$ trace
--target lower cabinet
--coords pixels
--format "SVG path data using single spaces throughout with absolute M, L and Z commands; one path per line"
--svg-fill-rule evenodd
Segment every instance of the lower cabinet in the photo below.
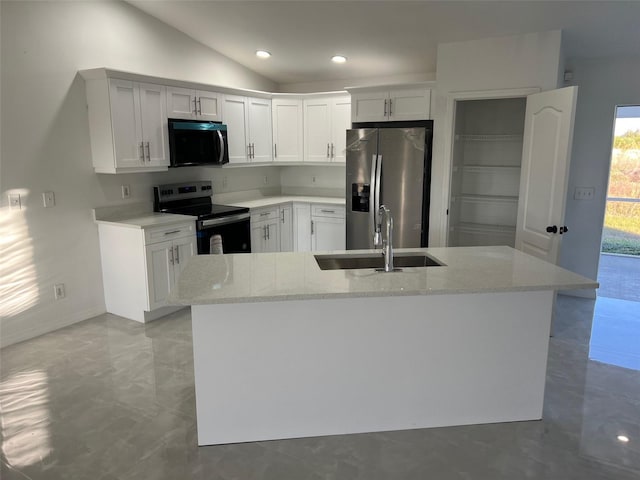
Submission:
M 99 224 L 99 236 L 106 308 L 107 312 L 141 322 L 148 321 L 170 312 L 167 308 L 167 297 L 173 288 L 178 277 L 190 257 L 197 254 L 197 244 L 195 232 L 195 221 L 191 220 L 187 223 L 180 223 L 162 227 L 140 228 L 115 224 Z
M 148 287 L 149 311 L 166 305 L 168 296 L 171 291 L 176 280 L 187 262 L 188 258 L 197 254 L 197 245 L 196 238 L 188 237 L 146 246 L 147 283 Z
M 311 251 L 344 250 L 346 246 L 345 217 L 345 208 L 341 206 L 312 204 L 311 207 Z
M 326 204 L 313 204 L 302 202 L 294 202 L 290 204 L 284 204 L 277 206 L 251 210 L 251 240 L 253 253 L 297 251 L 345 250 L 345 206 Z
M 259 253 L 276 252 L 280 251 L 279 220 L 279 207 L 268 207 L 261 209 L 255 209 L 251 211 L 251 249 L 252 253 Z

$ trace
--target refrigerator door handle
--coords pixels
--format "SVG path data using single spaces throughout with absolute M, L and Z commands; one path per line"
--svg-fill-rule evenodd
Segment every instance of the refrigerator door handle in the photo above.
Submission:
M 372 225 L 373 230 L 370 234 L 373 235 L 375 231 L 377 217 L 376 208 L 376 193 L 375 189 L 376 183 L 377 156 L 378 155 L 373 154 L 371 160 L 371 169 L 370 188 L 369 205 L 369 209 L 370 225 Z
M 378 218 L 379 214 L 378 211 L 380 207 L 381 203 L 380 192 L 381 176 L 382 162 L 383 160 L 382 155 L 377 155 L 377 159 L 375 169 L 375 179 L 374 204 L 374 230 L 378 223 Z

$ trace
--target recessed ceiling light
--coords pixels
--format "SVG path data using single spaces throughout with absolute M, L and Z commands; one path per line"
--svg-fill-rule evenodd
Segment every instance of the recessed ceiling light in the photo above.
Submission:
M 337 63 L 344 63 L 347 61 L 347 57 L 346 57 L 342 55 L 336 55 L 331 58 L 332 62 Z
M 256 52 L 256 56 L 257 56 L 260 58 L 269 58 L 271 55 L 271 53 L 267 51 L 263 50 L 257 50 Z
M 629 437 L 628 437 L 624 435 L 621 435 L 617 436 L 617 438 L 620 442 L 626 443 L 629 442 Z

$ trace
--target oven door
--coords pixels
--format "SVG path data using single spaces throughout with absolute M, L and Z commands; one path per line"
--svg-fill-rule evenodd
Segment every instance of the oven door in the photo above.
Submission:
M 214 235 L 220 235 L 222 240 L 222 245 L 223 253 L 251 253 L 250 232 L 250 213 L 242 213 L 214 219 L 200 220 L 197 223 L 197 238 L 198 254 L 211 254 L 211 240 Z

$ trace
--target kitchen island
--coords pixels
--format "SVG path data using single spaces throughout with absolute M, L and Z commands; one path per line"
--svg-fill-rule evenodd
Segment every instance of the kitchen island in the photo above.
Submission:
M 505 246 L 396 250 L 397 255 L 410 252 L 425 252 L 444 266 L 405 268 L 401 272 L 381 273 L 373 269 L 321 270 L 312 253 L 289 253 L 193 256 L 179 279 L 170 299 L 174 305 L 192 305 L 192 316 L 198 443 L 204 445 L 337 434 L 541 419 L 542 413 L 548 343 L 556 289 L 596 288 L 598 283 Z

